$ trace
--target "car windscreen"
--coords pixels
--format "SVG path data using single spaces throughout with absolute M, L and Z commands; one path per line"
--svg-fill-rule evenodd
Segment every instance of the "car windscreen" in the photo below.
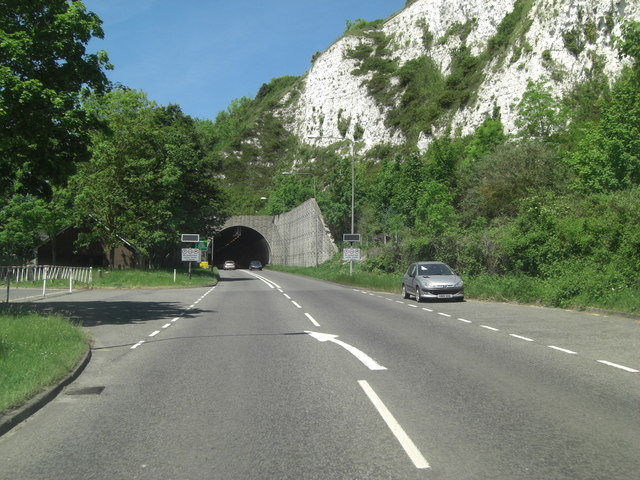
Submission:
M 418 266 L 418 275 L 422 276 L 439 275 L 453 275 L 453 273 L 446 265 L 442 264 L 424 264 Z

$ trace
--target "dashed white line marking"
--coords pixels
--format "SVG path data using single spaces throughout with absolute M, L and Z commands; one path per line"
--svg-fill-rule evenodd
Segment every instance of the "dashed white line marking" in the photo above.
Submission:
M 433 311 L 432 309 L 424 308 L 423 306 L 422 310 L 429 312 L 433 312 Z
M 175 322 L 178 321 L 180 317 L 176 317 L 172 319 L 171 322 Z
M 168 323 L 162 326 L 164 327 L 161 328 L 165 329 L 171 326 L 171 323 Z
M 485 325 L 481 325 L 481 329 L 482 328 L 494 331 L 499 331 L 499 329 L 497 328 Z
M 598 362 L 606 365 L 626 371 L 632 373 L 639 373 L 640 371 L 629 367 L 604 360 L 598 360 Z
M 302 307 L 296 302 L 292 300 L 291 302 L 298 308 L 301 309 Z
M 451 317 L 452 315 L 440 312 L 438 312 L 438 316 L 439 315 L 446 317 Z
M 563 348 L 557 346 L 551 345 L 548 346 L 548 347 L 555 350 L 565 353 L 575 355 L 577 355 L 577 352 Z
M 305 315 L 314 325 L 319 327 L 320 325 L 309 313 L 305 313 Z
M 418 307 L 417 305 L 409 304 L 408 305 L 409 307 L 414 308 L 418 308 Z
M 396 303 L 402 304 L 406 303 L 405 302 L 397 300 L 396 299 Z
M 459 321 L 470 324 L 472 323 L 472 321 L 462 318 L 458 318 Z
M 286 298 L 290 300 L 291 300 L 291 297 L 287 294 L 285 292 L 284 297 Z
M 140 341 L 131 347 L 131 349 L 135 349 L 142 345 L 144 343 L 145 343 L 143 339 L 142 341 Z
M 520 339 L 526 341 L 531 342 L 535 341 L 533 339 L 523 336 L 515 334 L 510 334 L 512 337 Z
M 283 290 L 279 288 L 278 290 L 280 293 L 284 293 Z
M 191 309 L 195 307 L 195 303 L 191 305 L 187 308 L 190 309 Z
M 430 465 L 416 446 L 387 408 L 366 380 L 359 380 L 359 384 L 375 407 L 412 461 L 417 469 L 429 469 Z
M 149 333 L 149 337 L 153 337 L 160 333 L 160 332 L 161 331 L 157 330 L 155 331 L 150 334 Z

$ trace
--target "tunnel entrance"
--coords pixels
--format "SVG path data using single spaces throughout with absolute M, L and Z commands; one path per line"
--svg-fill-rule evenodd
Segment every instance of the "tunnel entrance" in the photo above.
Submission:
M 264 265 L 269 264 L 271 259 L 271 249 L 265 237 L 257 231 L 251 228 L 243 226 L 235 226 L 224 229 L 217 234 L 214 240 L 213 259 L 213 264 L 221 268 L 224 262 L 228 260 L 234 260 L 238 268 L 248 268 L 250 261 L 255 260 L 259 260 Z

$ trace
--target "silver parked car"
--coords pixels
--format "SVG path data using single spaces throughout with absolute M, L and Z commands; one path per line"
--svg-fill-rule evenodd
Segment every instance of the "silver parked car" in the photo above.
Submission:
M 448 265 L 441 262 L 426 261 L 413 263 L 409 266 L 403 278 L 402 285 L 402 295 L 406 299 L 413 295 L 419 303 L 424 299 L 454 299 L 460 301 L 464 301 L 464 286 L 463 282 Z

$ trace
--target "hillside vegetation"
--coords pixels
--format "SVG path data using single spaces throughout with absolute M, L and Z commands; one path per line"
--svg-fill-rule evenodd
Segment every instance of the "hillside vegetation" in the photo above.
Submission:
M 499 108 L 471 135 L 463 136 L 451 131 L 435 140 L 421 153 L 413 146 L 418 133 L 473 96 L 488 55 L 495 55 L 516 35 L 520 14 L 516 11 L 501 24 L 487 51 L 476 58 L 462 47 L 449 75 L 443 76 L 427 56 L 399 66 L 385 59 L 386 40 L 375 23 L 348 22 L 350 33 L 374 38 L 373 47 L 353 50 L 350 55 L 360 60 L 358 74 L 368 72 L 370 94 L 382 104 L 393 105 L 392 98 L 401 98 L 387 118 L 411 140 L 401 146 L 383 145 L 361 153 L 357 138 L 340 140 L 325 148 L 309 146 L 286 131 L 281 108 L 273 108 L 296 97 L 301 80 L 288 77 L 265 84 L 255 99 L 242 99 L 218 116 L 213 128 L 219 132 L 217 146 L 227 180 L 243 177 L 241 182 L 228 182 L 236 214 L 280 213 L 313 196 L 314 183 L 318 202 L 336 238 L 350 230 L 351 161 L 355 160 L 356 206 L 356 230 L 362 234 L 367 258 L 360 267 L 371 272 L 401 272 L 410 260 L 430 258 L 445 261 L 470 278 L 480 278 L 497 286 L 496 277 L 510 278 L 510 288 L 538 292 L 537 299 L 556 306 L 585 305 L 640 311 L 640 214 L 640 66 L 640 30 L 637 23 L 628 22 L 616 44 L 620 55 L 632 61 L 617 79 L 608 79 L 596 61 L 588 79 L 559 99 L 545 82 L 530 82 L 518 106 L 518 133 L 505 136 Z M 293 168 L 299 175 L 279 175 Z

